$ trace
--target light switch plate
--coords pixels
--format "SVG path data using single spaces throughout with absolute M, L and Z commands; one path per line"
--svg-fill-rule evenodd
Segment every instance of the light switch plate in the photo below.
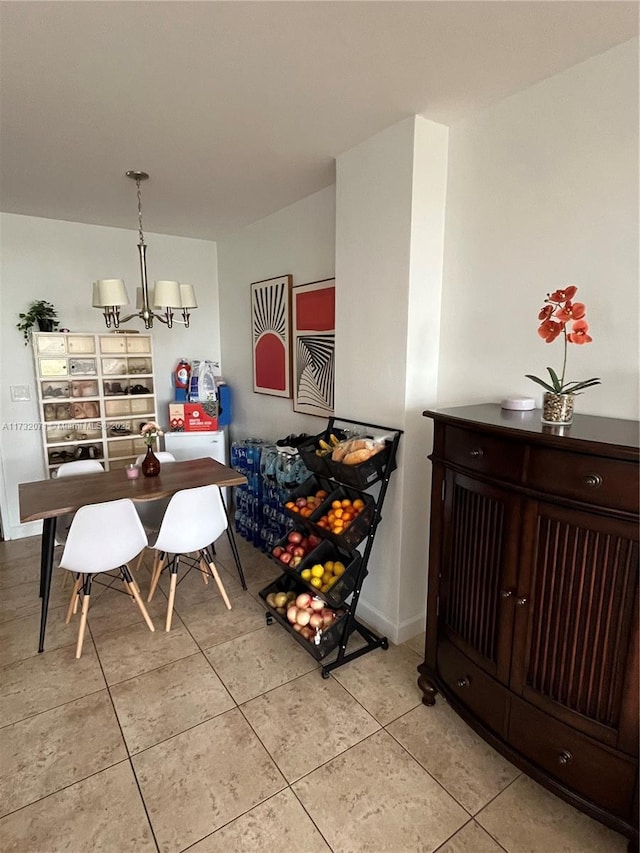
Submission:
M 10 385 L 10 392 L 12 402 L 31 401 L 30 385 Z

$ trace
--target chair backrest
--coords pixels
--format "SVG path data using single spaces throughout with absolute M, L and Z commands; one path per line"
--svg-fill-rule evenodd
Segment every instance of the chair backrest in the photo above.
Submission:
M 215 541 L 227 528 L 227 519 L 219 487 L 212 485 L 179 491 L 171 499 L 166 509 L 154 548 L 172 554 L 188 553 L 206 547 Z
M 97 472 L 104 472 L 104 468 L 99 461 L 91 459 L 80 460 L 64 463 L 58 466 L 56 476 L 57 478 Z
M 60 563 L 61 567 L 75 572 L 92 573 L 108 571 L 127 563 L 140 553 L 148 544 L 148 540 L 133 503 L 129 498 L 114 501 L 85 505 L 77 511 L 72 522 Z
M 56 471 L 56 478 L 61 478 L 105 471 L 100 461 L 90 459 L 73 461 L 61 464 Z M 64 544 L 67 539 L 69 530 L 73 520 L 75 513 L 67 513 L 57 518 L 55 539 L 57 544 Z
M 171 453 L 166 451 L 154 451 L 154 456 L 158 459 L 160 463 L 167 462 L 176 462 L 175 456 Z M 146 454 L 140 454 L 136 459 L 136 465 L 140 465 L 144 459 Z

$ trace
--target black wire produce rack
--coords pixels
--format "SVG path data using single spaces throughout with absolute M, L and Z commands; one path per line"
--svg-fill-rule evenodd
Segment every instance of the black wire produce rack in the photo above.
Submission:
M 388 639 L 373 632 L 356 618 L 357 607 L 381 515 L 390 476 L 396 467 L 396 455 L 402 430 L 345 418 L 331 417 L 323 432 L 301 445 L 299 451 L 307 467 L 315 476 L 297 492 L 301 495 L 314 493 L 320 486 L 329 494 L 321 506 L 308 517 L 294 516 L 297 530 L 304 534 L 314 534 L 319 542 L 294 569 L 284 565 L 275 557 L 270 556 L 283 570 L 283 575 L 258 593 L 266 604 L 266 621 L 269 626 L 276 620 L 317 660 L 322 661 L 338 648 L 336 659 L 323 663 L 321 670 L 322 678 L 328 678 L 331 671 L 377 648 L 388 649 Z M 282 613 L 270 604 L 276 594 L 286 594 L 288 603 L 302 592 L 310 593 L 335 613 L 334 621 L 310 640 L 298 632 Z M 371 438 L 384 438 L 384 449 L 358 465 L 349 466 L 333 461 L 326 447 L 332 444 L 331 436 L 343 438 L 354 432 L 354 426 Z M 358 495 L 364 503 L 364 511 L 344 530 L 345 535 L 336 535 L 316 524 L 333 500 Z M 344 573 L 330 588 L 323 591 L 310 585 L 301 573 L 314 564 L 322 564 L 328 560 L 340 560 L 344 567 Z M 348 640 L 355 631 L 364 641 L 364 645 L 347 652 Z M 380 487 L 376 498 L 367 491 L 379 482 Z M 356 547 L 365 542 L 362 554 Z

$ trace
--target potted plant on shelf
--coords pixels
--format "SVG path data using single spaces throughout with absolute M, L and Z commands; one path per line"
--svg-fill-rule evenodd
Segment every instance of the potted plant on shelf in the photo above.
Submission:
M 59 326 L 56 308 L 49 302 L 44 300 L 34 300 L 30 304 L 26 312 L 18 314 L 20 322 L 16 326 L 19 331 L 23 332 L 26 346 L 29 341 L 32 328 L 37 324 L 40 331 L 55 331 Z

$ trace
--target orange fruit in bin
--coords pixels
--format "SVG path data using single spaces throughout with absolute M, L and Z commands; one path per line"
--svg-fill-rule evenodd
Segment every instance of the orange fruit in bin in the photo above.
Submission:
M 347 498 L 348 499 L 344 499 L 341 501 L 341 505 L 344 509 L 345 508 L 352 506 L 352 502 L 351 500 Z
M 331 506 L 334 510 L 342 507 L 342 504 L 340 500 L 334 500 L 331 505 Z
M 353 507 L 360 511 L 364 508 L 365 505 L 363 500 L 358 498 L 353 501 Z

